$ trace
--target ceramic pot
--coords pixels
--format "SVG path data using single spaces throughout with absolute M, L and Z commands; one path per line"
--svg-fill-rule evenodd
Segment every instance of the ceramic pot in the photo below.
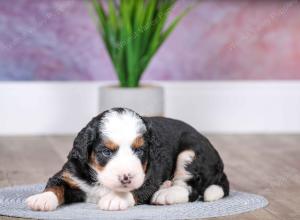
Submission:
M 115 107 L 125 107 L 131 109 L 144 116 L 164 116 L 164 91 L 162 87 L 149 85 L 145 85 L 137 88 L 123 88 L 116 86 L 104 86 L 100 88 L 100 101 L 99 106 L 101 112 L 108 109 Z

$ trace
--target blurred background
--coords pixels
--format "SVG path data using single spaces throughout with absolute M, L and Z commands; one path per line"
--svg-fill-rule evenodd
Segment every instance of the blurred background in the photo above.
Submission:
M 297 0 L 285 1 L 267 1 L 251 0 L 247 1 L 224 0 L 220 1 L 201 1 L 182 21 L 159 51 L 144 75 L 143 80 L 248 80 L 293 80 L 300 79 L 300 41 L 300 16 L 299 11 L 300 5 Z M 26 0 L 22 1 L 14 0 L 7 1 L 3 0 L 0 4 L 0 80 L 5 81 L 87 81 L 116 80 L 115 74 L 96 27 L 88 12 L 86 5 L 80 0 Z M 180 0 L 173 11 L 171 17 L 193 1 L 186 1 Z
M 188 5 L 195 3 L 193 9 L 179 24 L 154 57 L 142 77 L 141 84 L 146 84 L 153 81 L 163 86 L 165 91 L 164 115 L 185 120 L 204 132 L 247 133 L 270 133 L 274 132 L 295 133 L 300 132 L 300 90 L 299 86 L 300 72 L 300 15 L 299 11 L 300 5 L 297 0 L 285 1 L 261 1 L 257 0 L 241 1 L 230 0 L 214 1 L 186 1 L 182 0 L 177 2 L 170 15 L 170 20 L 177 15 Z M 0 5 L 0 127 L 0 134 L 60 134 L 77 132 L 90 118 L 99 112 L 99 86 L 108 83 L 117 83 L 117 78 L 109 57 L 95 24 L 89 12 L 89 4 L 79 0 L 1 0 Z M 20 108 L 27 117 L 19 113 Z

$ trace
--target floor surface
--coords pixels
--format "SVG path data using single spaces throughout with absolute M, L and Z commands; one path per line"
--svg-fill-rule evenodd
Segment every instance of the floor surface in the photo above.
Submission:
M 271 220 L 300 220 L 300 135 L 207 135 L 224 160 L 225 168 L 233 189 L 259 194 L 265 196 L 270 202 L 269 206 L 263 209 L 235 216 L 216 218 L 222 220 L 252 220 L 256 219 Z M 48 178 L 60 169 L 66 159 L 67 154 L 71 148 L 74 136 L 39 136 L 37 137 L 0 137 L 0 187 L 46 182 Z M 0 216 L 0 219 L 14 219 Z

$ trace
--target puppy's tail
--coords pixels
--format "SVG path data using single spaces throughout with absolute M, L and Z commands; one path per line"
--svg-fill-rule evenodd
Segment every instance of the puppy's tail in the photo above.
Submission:
M 229 182 L 225 173 L 222 173 L 220 177 L 216 182 L 208 186 L 205 190 L 203 195 L 203 199 L 205 202 L 209 202 L 218 200 L 229 195 L 229 188 L 230 190 Z

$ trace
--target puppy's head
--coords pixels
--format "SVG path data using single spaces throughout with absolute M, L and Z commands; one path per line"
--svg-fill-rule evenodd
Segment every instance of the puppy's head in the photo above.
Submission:
M 131 110 L 122 108 L 112 109 L 103 113 L 96 121 L 96 124 L 87 130 L 91 130 L 96 129 L 94 137 L 91 142 L 91 146 L 88 155 L 88 164 L 96 171 L 98 181 L 105 186 L 115 191 L 120 191 L 124 192 L 131 191 L 138 188 L 143 184 L 145 176 L 145 171 L 147 166 L 149 146 L 146 135 L 147 131 L 147 127 L 141 116 Z

